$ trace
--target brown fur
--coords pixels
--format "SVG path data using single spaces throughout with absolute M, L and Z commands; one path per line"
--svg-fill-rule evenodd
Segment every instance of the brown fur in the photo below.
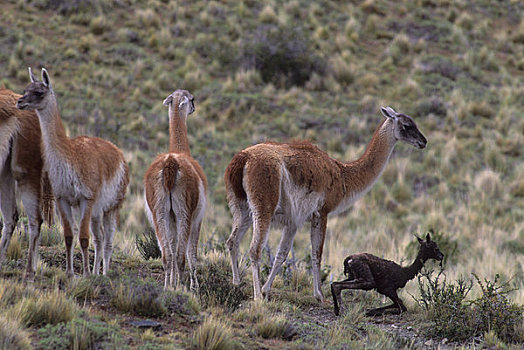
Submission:
M 163 164 L 163 169 L 162 171 L 164 183 L 164 187 L 165 191 L 172 191 L 175 185 L 177 178 L 177 173 L 179 169 L 179 165 L 175 157 L 168 157 Z
M 26 192 L 37 200 L 38 211 L 32 212 L 26 202 L 26 210 L 30 223 L 34 222 L 37 227 L 36 236 L 31 238 L 28 256 L 28 262 L 26 272 L 28 278 L 32 278 L 36 264 L 38 246 L 35 246 L 40 234 L 40 224 L 43 218 L 47 226 L 53 223 L 54 200 L 47 175 L 43 170 L 43 162 L 41 150 L 41 133 L 38 118 L 34 111 L 23 111 L 16 108 L 16 102 L 21 96 L 7 89 L 0 89 L 0 129 L 10 123 L 16 120 L 17 127 L 10 136 L 11 142 L 5 164 L 0 164 L 0 173 L 13 175 L 9 175 L 1 181 L 8 181 L 12 179 L 16 182 L 18 191 L 22 194 Z M 12 232 L 4 231 L 5 239 L 3 250 L 7 249 Z M 16 202 L 10 203 L 2 203 L 2 207 L 13 206 L 12 210 L 16 211 Z M 8 187 L 12 187 L 14 192 L 15 182 L 11 184 L 2 184 Z M 4 200 L 7 201 L 7 194 Z M 0 201 L 2 196 L 0 193 Z

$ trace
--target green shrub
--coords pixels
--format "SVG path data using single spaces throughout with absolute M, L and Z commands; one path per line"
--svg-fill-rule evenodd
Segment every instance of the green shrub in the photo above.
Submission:
M 254 68 L 259 71 L 264 82 L 271 82 L 277 85 L 289 87 L 294 86 L 303 86 L 309 79 L 313 72 L 323 73 L 325 69 L 323 62 L 311 49 L 312 46 L 307 35 L 307 32 L 298 27 L 282 27 L 274 25 L 261 25 L 254 32 L 246 36 L 242 58 L 243 65 L 248 69 Z
M 76 318 L 69 322 L 65 323 L 61 323 L 54 325 L 47 325 L 37 331 L 39 348 L 46 349 L 63 350 L 76 349 L 80 350 L 97 349 L 121 349 L 123 341 L 117 329 L 101 321 L 93 319 L 86 319 L 84 315 L 82 318 Z M 118 344 L 118 348 L 114 346 Z
M 472 309 L 473 323 L 478 330 L 483 333 L 488 332 L 494 332 L 501 340 L 512 342 L 520 342 L 524 341 L 524 334 L 515 334 L 515 327 L 523 322 L 524 316 L 524 306 L 512 303 L 508 298 L 508 294 L 515 290 L 510 287 L 508 282 L 500 282 L 500 276 L 496 274 L 493 282 L 486 279 L 482 282 L 478 276 L 474 274 L 477 283 L 481 289 L 482 294 L 479 298 L 472 301 Z
M 465 300 L 474 283 L 461 278 L 455 283 L 447 283 L 446 279 L 440 281 L 442 270 L 435 278 L 431 279 L 431 272 L 425 273 L 418 277 L 420 299 L 416 299 L 417 303 L 427 311 L 431 324 L 425 330 L 431 336 L 445 337 L 453 341 L 464 341 L 490 332 L 504 341 L 513 342 L 523 342 L 524 334 L 517 326 L 522 324 L 524 318 L 523 314 L 524 306 L 514 304 L 509 301 L 508 294 L 512 291 L 507 282 L 501 283 L 498 273 L 493 282 L 486 280 L 482 281 L 474 274 L 475 279 L 483 294 L 475 300 Z M 427 285 L 422 281 L 426 279 Z
M 153 259 L 157 259 L 161 257 L 161 251 L 157 239 L 155 232 L 151 229 L 148 229 L 142 234 L 142 238 L 138 233 L 135 240 L 137 249 L 141 255 L 145 260 Z

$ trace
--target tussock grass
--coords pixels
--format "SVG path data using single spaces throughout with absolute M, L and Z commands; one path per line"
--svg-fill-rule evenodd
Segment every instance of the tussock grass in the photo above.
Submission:
M 256 334 L 261 337 L 267 339 L 275 339 L 273 338 L 288 340 L 292 339 L 296 334 L 297 330 L 284 316 L 280 315 L 278 316 L 274 316 L 266 317 L 259 321 L 255 326 Z
M 32 349 L 31 342 L 28 332 L 17 322 L 13 320 L 9 319 L 3 315 L 0 315 L 0 348 L 8 350 L 21 350 Z
M 22 324 L 29 326 L 43 326 L 47 324 L 56 324 L 71 321 L 78 311 L 77 306 L 62 292 L 56 290 L 54 291 L 40 293 L 31 297 L 25 298 L 21 300 L 13 307 L 15 311 L 16 316 Z
M 204 322 L 193 334 L 192 341 L 194 348 L 198 350 L 227 350 L 232 349 L 236 346 L 232 336 L 230 328 L 222 322 L 212 317 L 208 317 Z
M 15 231 L 12 236 L 7 251 L 6 255 L 9 260 L 16 260 L 21 259 L 23 255 L 22 252 L 22 240 L 20 236 L 20 234 Z

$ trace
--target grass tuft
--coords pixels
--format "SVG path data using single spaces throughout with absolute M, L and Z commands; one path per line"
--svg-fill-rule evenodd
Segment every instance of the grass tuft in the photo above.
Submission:
M 40 327 L 49 324 L 56 324 L 70 321 L 74 317 L 78 310 L 76 305 L 62 292 L 56 290 L 20 300 L 14 308 L 18 317 L 22 323 L 28 326 L 35 326 Z
M 8 350 L 19 350 L 32 349 L 31 342 L 28 332 L 20 326 L 18 322 L 9 319 L 3 315 L 0 315 L 0 348 Z
M 197 350 L 229 350 L 234 348 L 235 344 L 233 340 L 230 328 L 223 323 L 213 317 L 209 317 L 204 322 L 195 332 L 192 339 L 194 348 Z

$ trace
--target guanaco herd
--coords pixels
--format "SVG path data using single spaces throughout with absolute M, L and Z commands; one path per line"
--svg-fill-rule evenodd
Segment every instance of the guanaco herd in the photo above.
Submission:
M 129 179 L 128 167 L 121 150 L 112 143 L 101 138 L 84 136 L 69 138 L 62 122 L 55 94 L 47 70 L 42 68 L 40 82 L 29 69 L 30 83 L 21 96 L 7 89 L 0 89 L 0 206 L 3 222 L 0 250 L 0 265 L 5 259 L 8 246 L 18 219 L 15 190 L 16 186 L 28 218 L 29 246 L 26 279 L 32 281 L 35 275 L 41 222 L 51 223 L 55 202 L 61 219 L 66 247 L 66 273 L 73 278 L 73 232 L 78 235 L 82 254 L 82 269 L 84 277 L 90 274 L 88 246 L 91 232 L 95 250 L 92 274 L 108 273 L 113 247 L 113 239 Z M 265 142 L 247 148 L 237 153 L 226 168 L 224 177 L 228 203 L 233 217 L 232 232 L 226 243 L 230 254 L 234 284 L 240 284 L 239 261 L 239 245 L 249 227 L 254 227 L 249 251 L 255 300 L 268 298 L 272 284 L 287 257 L 298 229 L 308 220 L 311 224 L 311 253 L 314 297 L 322 303 L 320 271 L 328 215 L 342 213 L 372 188 L 387 164 L 397 141 L 403 141 L 419 149 L 425 148 L 427 142 L 412 118 L 389 107 L 380 107 L 385 118 L 378 126 L 363 155 L 354 161 L 346 162 L 338 161 L 307 141 L 285 143 Z M 169 151 L 157 156 L 147 170 L 143 179 L 145 208 L 149 222 L 154 228 L 161 251 L 164 271 L 164 288 L 179 287 L 187 262 L 191 291 L 199 288 L 196 271 L 199 233 L 206 206 L 207 179 L 201 166 L 191 155 L 187 134 L 187 117 L 195 111 L 193 96 L 187 90 L 176 90 L 163 101 L 169 112 Z M 418 272 L 428 258 L 442 260 L 442 255 L 428 234 L 425 241 L 419 239 L 422 248 L 413 266 L 402 268 L 392 262 L 367 254 L 352 255 L 344 261 L 345 281 L 332 283 L 331 290 L 337 315 L 341 304 L 342 289 L 376 289 L 392 299 L 398 312 L 406 311 L 395 290 L 401 287 Z M 271 224 L 283 226 L 276 256 L 265 284 L 261 287 L 260 276 L 261 254 L 267 241 Z

